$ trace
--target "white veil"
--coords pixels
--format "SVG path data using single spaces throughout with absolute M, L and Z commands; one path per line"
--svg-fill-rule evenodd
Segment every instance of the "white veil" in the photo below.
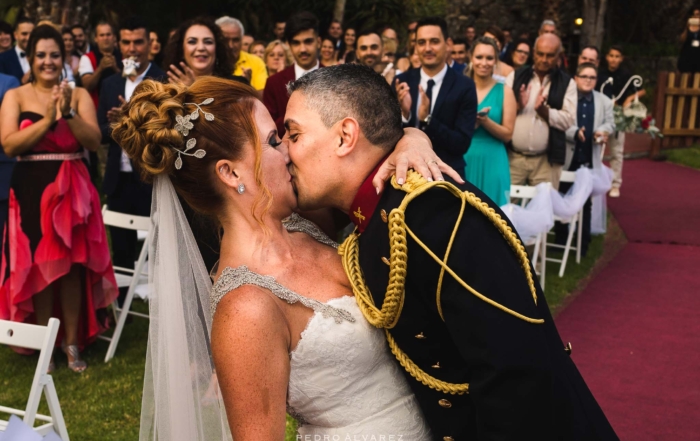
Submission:
M 159 175 L 154 178 L 149 253 L 149 282 L 151 286 L 149 339 L 146 361 L 139 441 L 194 441 L 231 440 L 222 398 L 208 401 L 202 399 L 210 383 L 213 371 L 209 342 L 212 320 L 209 305 L 209 298 L 212 285 L 193 235 L 171 182 L 167 176 Z

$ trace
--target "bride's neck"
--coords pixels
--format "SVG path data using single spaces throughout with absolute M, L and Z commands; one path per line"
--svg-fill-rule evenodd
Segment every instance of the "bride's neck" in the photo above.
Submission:
M 292 254 L 293 247 L 290 236 L 282 223 L 281 219 L 274 219 L 269 215 L 265 216 L 262 224 L 249 215 L 238 215 L 233 216 L 225 221 L 223 227 L 224 231 L 221 243 L 220 261 L 226 266 L 236 266 L 245 265 L 253 267 L 275 266 L 289 260 Z

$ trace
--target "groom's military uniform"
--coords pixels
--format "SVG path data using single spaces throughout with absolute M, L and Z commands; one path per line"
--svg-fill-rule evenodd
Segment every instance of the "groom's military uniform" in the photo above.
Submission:
M 533 280 L 534 272 L 513 227 L 495 204 L 471 184 L 459 185 L 450 182 L 430 183 L 411 171 L 404 186 L 389 185 L 379 197 L 371 185 L 376 169 L 363 184 L 351 208 L 350 217 L 358 228 L 339 249 L 359 305 L 369 322 L 385 330 L 390 347 L 404 371 L 436 440 L 612 440 L 618 438 L 569 356 L 570 346 L 564 344 L 558 334 L 539 284 Z

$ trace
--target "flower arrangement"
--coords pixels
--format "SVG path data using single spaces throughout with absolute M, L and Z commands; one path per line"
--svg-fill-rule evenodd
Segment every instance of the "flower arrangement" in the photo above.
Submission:
M 618 105 L 614 105 L 614 117 L 616 128 L 619 132 L 638 133 L 648 133 L 653 140 L 658 136 L 662 139 L 663 135 L 655 123 L 655 120 L 652 115 L 647 114 L 647 109 L 642 103 L 636 101 L 624 108 Z

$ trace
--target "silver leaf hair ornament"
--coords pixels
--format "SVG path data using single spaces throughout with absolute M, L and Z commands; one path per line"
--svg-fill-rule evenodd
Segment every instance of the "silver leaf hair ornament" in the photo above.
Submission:
M 215 119 L 214 115 L 203 110 L 201 106 L 210 104 L 215 100 L 212 98 L 207 98 L 201 104 L 191 103 L 184 103 L 184 105 L 192 105 L 197 108 L 191 113 L 183 116 L 177 115 L 176 118 L 176 123 L 174 127 L 183 137 L 187 137 L 194 126 L 192 121 L 199 120 L 200 112 L 204 115 L 204 119 L 208 121 L 214 121 Z M 178 156 L 175 162 L 175 168 L 179 171 L 182 167 L 182 160 L 181 155 L 193 156 L 199 159 L 204 158 L 206 154 L 205 150 L 201 149 L 191 152 L 195 147 L 197 140 L 194 138 L 190 138 L 185 143 L 185 150 L 175 149 L 178 153 Z

